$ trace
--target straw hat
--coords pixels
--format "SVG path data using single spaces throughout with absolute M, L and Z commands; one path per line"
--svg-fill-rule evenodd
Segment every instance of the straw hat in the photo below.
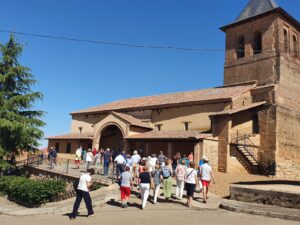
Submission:
M 202 160 L 208 162 L 209 162 L 209 160 L 207 156 L 203 156 Z

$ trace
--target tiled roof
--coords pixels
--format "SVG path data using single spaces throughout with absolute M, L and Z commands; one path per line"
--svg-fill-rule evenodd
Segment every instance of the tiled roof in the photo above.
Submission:
M 173 93 L 174 94 L 164 94 L 160 95 L 143 97 L 126 99 L 117 101 L 110 103 L 87 109 L 71 113 L 72 114 L 77 114 L 96 113 L 100 112 L 104 113 L 112 111 L 122 111 L 136 109 L 153 109 L 163 107 L 170 107 L 179 105 L 199 103 L 208 102 L 218 102 L 231 101 L 235 97 L 249 90 L 255 86 L 253 85 L 245 85 L 224 87 L 212 88 L 193 91 Z
M 300 30 L 300 25 L 299 21 L 292 16 L 282 8 L 278 6 L 275 0 L 250 0 L 248 4 L 245 8 L 233 23 L 224 26 L 220 28 L 223 32 L 230 28 L 235 26 L 240 25 L 248 21 L 263 17 L 264 16 L 274 13 L 278 13 L 290 22 L 296 29 Z
M 237 22 L 248 19 L 272 10 L 278 8 L 278 5 L 275 0 L 250 0 L 239 16 L 238 15 L 237 19 L 234 21 Z
M 264 85 L 258 86 L 250 90 L 252 91 L 261 90 L 262 89 L 273 88 L 277 85 L 273 84 L 268 84 Z
M 83 134 L 75 133 L 68 133 L 70 134 L 65 134 L 57 136 L 51 136 L 46 139 L 62 139 L 60 140 L 68 139 L 80 140 L 79 139 L 93 140 L 93 135 L 91 134 L 81 133 Z
M 183 131 L 152 131 L 134 135 L 125 138 L 128 139 L 134 139 L 138 140 L 147 139 L 170 139 L 168 140 L 176 139 L 180 140 L 195 139 L 203 139 L 208 137 L 212 137 L 212 134 L 206 133 L 202 133 L 199 131 L 195 131 L 189 130 L 191 131 L 187 131 L 181 130 Z
M 266 103 L 264 100 L 263 102 L 259 102 L 255 103 L 245 106 L 232 109 L 230 109 L 218 112 L 210 113 L 209 116 L 213 116 L 228 115 L 234 114 L 239 112 L 254 108 L 255 108 L 262 105 L 266 104 Z
M 111 113 L 122 119 L 126 121 L 131 125 L 145 128 L 152 129 L 152 127 L 139 119 L 136 118 L 130 115 L 122 113 L 117 112 L 113 112 Z

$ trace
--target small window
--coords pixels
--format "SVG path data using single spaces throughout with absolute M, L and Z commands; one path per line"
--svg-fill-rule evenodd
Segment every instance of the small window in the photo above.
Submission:
M 58 154 L 60 145 L 59 143 L 55 143 L 55 149 Z
M 183 122 L 185 131 L 188 131 L 189 129 L 189 124 L 192 122 Z
M 161 129 L 163 125 L 161 124 L 156 124 L 155 126 L 158 131 L 161 131 Z
M 284 31 L 284 51 L 287 52 L 289 51 L 289 45 L 288 32 L 285 28 Z
M 296 35 L 293 35 L 293 48 L 294 56 L 297 57 L 299 56 L 298 43 Z
M 71 143 L 67 143 L 66 148 L 66 153 L 71 153 Z
M 244 36 L 240 36 L 238 39 L 237 54 L 237 58 L 241 58 L 245 57 L 245 40 Z
M 253 47 L 253 53 L 254 55 L 259 54 L 262 52 L 262 36 L 260 31 L 256 31 L 254 34 Z

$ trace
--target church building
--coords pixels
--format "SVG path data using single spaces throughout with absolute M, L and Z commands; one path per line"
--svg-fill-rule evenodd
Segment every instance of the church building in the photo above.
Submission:
M 48 137 L 49 143 L 48 148 L 55 146 L 59 153 L 74 153 L 79 146 L 95 148 L 109 148 L 117 150 L 122 149 L 131 154 L 133 150 L 141 149 L 144 156 L 162 151 L 170 158 L 177 152 L 187 155 L 193 151 L 196 163 L 204 154 L 208 157 L 214 169 L 225 173 L 249 173 L 271 175 L 291 179 L 300 179 L 300 53 L 299 49 L 300 23 L 273 0 L 250 0 L 237 19 L 230 24 L 220 28 L 226 35 L 226 54 L 224 68 L 224 84 L 220 87 L 191 91 L 135 98 L 121 100 L 71 113 L 72 119 L 70 134 Z

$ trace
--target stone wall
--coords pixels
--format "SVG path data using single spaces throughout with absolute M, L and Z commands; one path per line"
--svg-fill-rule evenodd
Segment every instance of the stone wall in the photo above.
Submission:
M 300 108 L 300 58 L 298 59 L 293 57 L 289 54 L 282 54 L 280 66 L 280 79 L 278 87 L 276 90 L 276 102 L 277 108 L 276 112 L 277 132 L 277 146 L 278 150 L 276 156 L 276 176 L 288 179 L 300 179 Z
M 209 163 L 212 167 L 214 170 L 218 170 L 218 140 L 210 139 L 204 139 L 202 149 L 203 147 L 202 155 L 200 156 L 200 160 L 204 155 L 208 157 L 209 161 Z

